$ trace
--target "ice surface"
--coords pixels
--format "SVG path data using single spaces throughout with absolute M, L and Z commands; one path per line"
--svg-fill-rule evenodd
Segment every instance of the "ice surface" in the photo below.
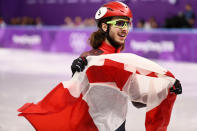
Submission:
M 69 54 L 59 54 L 51 53 L 35 52 L 23 50 L 3 49 L 0 48 L 0 131 L 34 131 L 34 130 L 27 120 L 22 117 L 18 117 L 17 114 L 18 114 L 17 109 L 27 102 L 33 102 L 35 103 L 39 101 L 56 85 L 61 81 L 67 80 L 71 77 L 71 73 L 70 66 L 74 58 L 78 57 L 77 55 Z M 164 61 L 155 61 L 164 67 L 168 69 L 181 81 L 183 88 L 183 94 L 177 97 L 173 110 L 169 126 L 168 131 L 197 131 L 197 80 L 196 76 L 197 72 L 197 63 L 166 62 Z M 145 119 L 145 109 L 137 109 L 130 104 L 127 119 L 126 127 L 127 131 L 145 131 L 144 125 Z

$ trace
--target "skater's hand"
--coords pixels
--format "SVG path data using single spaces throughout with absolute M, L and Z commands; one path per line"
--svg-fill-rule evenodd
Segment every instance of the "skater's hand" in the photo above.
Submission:
M 174 83 L 173 87 L 170 88 L 170 92 L 174 92 L 176 94 L 182 94 L 182 87 L 180 81 L 176 79 L 175 83 Z
M 84 57 L 80 57 L 76 59 L 72 62 L 71 68 L 72 72 L 72 77 L 76 71 L 78 72 L 82 72 L 85 68 L 85 67 L 87 64 L 88 63 L 86 58 Z

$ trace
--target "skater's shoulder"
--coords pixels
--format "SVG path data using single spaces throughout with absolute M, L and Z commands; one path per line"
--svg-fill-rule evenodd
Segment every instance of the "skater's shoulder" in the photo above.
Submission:
M 104 53 L 102 50 L 98 49 L 92 49 L 92 50 L 85 52 L 80 55 L 80 57 L 94 56 L 100 55 Z

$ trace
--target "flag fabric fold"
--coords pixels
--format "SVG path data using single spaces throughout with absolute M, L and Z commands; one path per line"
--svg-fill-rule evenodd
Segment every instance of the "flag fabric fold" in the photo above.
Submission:
M 145 104 L 147 109 L 145 126 L 147 131 L 166 131 L 170 120 L 171 113 L 176 96 L 177 95 L 169 93 L 169 88 L 173 86 L 176 79 L 168 70 L 149 60 L 130 53 L 120 53 L 118 54 L 112 54 L 96 56 L 87 56 L 88 64 L 84 71 L 80 73 L 76 73 L 71 80 L 62 82 L 58 85 L 46 96 L 41 101 L 36 104 L 32 103 L 28 103 L 17 110 L 20 112 L 19 116 L 24 116 L 32 125 L 37 131 L 114 131 L 125 121 L 127 113 L 128 101 L 139 102 Z

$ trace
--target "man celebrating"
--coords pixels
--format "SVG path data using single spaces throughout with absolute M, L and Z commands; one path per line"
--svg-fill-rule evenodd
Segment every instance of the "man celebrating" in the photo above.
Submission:
M 98 28 L 98 30 L 92 34 L 89 40 L 90 40 L 90 44 L 93 49 L 87 52 L 82 53 L 82 55 L 77 59 L 73 61 L 71 68 L 71 69 L 73 73 L 73 76 L 76 71 L 80 72 L 83 71 L 87 63 L 86 57 L 92 55 L 99 55 L 106 54 L 119 53 L 124 49 L 126 37 L 127 37 L 129 30 L 132 26 L 132 20 L 133 16 L 131 11 L 127 5 L 121 2 L 110 2 L 105 4 L 96 12 L 95 18 Z M 135 107 L 139 108 L 144 107 L 147 105 L 140 103 L 136 102 L 132 102 Z M 125 122 L 116 130 L 117 131 L 125 131 Z
M 81 57 L 85 57 L 91 55 L 99 55 L 104 54 L 119 53 L 122 49 L 123 51 L 124 47 L 125 41 L 129 31 L 129 29 L 132 25 L 131 20 L 132 22 L 132 13 L 128 6 L 121 2 L 110 2 L 108 3 L 103 5 L 96 13 L 95 18 L 98 28 L 97 32 L 93 32 L 89 40 L 90 40 L 90 44 L 93 49 L 90 51 L 83 53 L 82 53 Z M 79 69 L 73 65 L 72 68 L 73 73 L 77 70 Z
M 19 116 L 24 116 L 34 127 L 38 131 L 118 131 L 125 131 L 125 123 L 127 111 L 128 100 L 132 101 L 133 105 L 138 108 L 147 106 L 146 120 L 145 125 L 147 131 L 166 131 L 168 126 L 172 108 L 177 94 L 182 93 L 180 82 L 167 70 L 151 61 L 136 55 L 129 53 L 118 53 L 124 49 L 124 47 L 126 38 L 128 34 L 132 19 L 132 14 L 128 6 L 120 2 L 110 2 L 103 5 L 97 12 L 95 18 L 99 30 L 91 34 L 90 41 L 90 45 L 94 48 L 90 51 L 82 53 L 80 57 L 73 61 L 71 68 L 73 73 L 73 76 L 71 80 L 62 82 L 58 85 L 46 96 L 41 101 L 36 104 L 32 103 L 27 103 L 18 110 L 20 112 Z M 108 55 L 101 55 L 103 54 L 110 54 Z
M 133 16 L 131 11 L 127 5 L 121 2 L 110 2 L 105 4 L 97 10 L 95 17 L 95 20 L 97 24 L 98 29 L 97 31 L 92 33 L 91 37 L 89 38 L 90 42 L 90 44 L 93 49 L 87 52 L 82 53 L 80 57 L 74 60 L 71 66 L 71 69 L 73 74 L 73 76 L 76 71 L 78 72 L 82 72 L 88 64 L 86 58 L 87 56 L 96 55 L 119 53 L 124 49 L 126 37 L 127 37 L 129 30 L 132 26 L 132 20 Z M 141 103 L 132 101 L 132 103 L 135 107 L 139 108 L 146 107 L 146 104 Z M 125 120 L 122 124 L 116 131 L 125 131 Z M 172 87 L 170 91 L 175 92 Z M 180 83 L 177 79 L 177 83 L 181 84 Z M 178 94 L 180 93 L 175 93 Z
M 99 55 L 106 54 L 119 53 L 124 49 L 126 37 L 127 37 L 129 30 L 132 26 L 132 20 L 133 16 L 131 11 L 127 5 L 121 2 L 111 2 L 104 4 L 96 13 L 95 18 L 98 28 L 98 30 L 92 34 L 89 40 L 90 40 L 90 44 L 93 49 L 87 52 L 83 53 L 82 54 L 79 58 L 73 61 L 71 68 L 73 74 L 77 71 L 79 72 L 84 70 L 84 69 L 87 64 L 87 62 L 86 57 L 92 55 Z M 145 105 L 141 103 L 136 102 L 132 102 L 137 108 L 144 107 L 145 107 Z M 119 131 L 125 131 L 125 122 L 116 130 Z

